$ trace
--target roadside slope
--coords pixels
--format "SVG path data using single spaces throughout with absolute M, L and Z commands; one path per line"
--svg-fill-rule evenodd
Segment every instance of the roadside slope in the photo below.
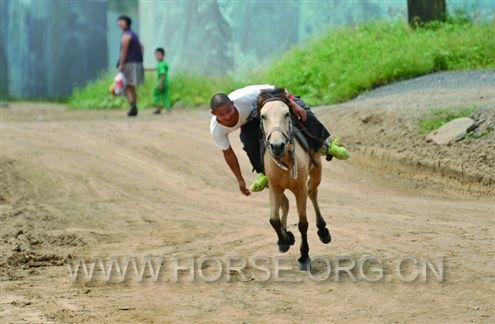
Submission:
M 420 186 L 429 187 L 440 184 L 463 194 L 486 195 L 495 195 L 495 131 L 479 139 L 466 139 L 448 146 L 441 146 L 426 142 L 418 126 L 419 119 L 433 109 L 442 108 L 454 108 L 476 107 L 475 112 L 472 117 L 480 120 L 485 119 L 485 123 L 495 125 L 495 71 L 473 71 L 471 72 L 442 72 L 378 88 L 346 103 L 316 109 L 317 113 L 325 123 L 331 127 L 332 134 L 337 137 L 354 152 L 356 162 L 383 169 L 389 172 L 401 173 L 416 180 Z

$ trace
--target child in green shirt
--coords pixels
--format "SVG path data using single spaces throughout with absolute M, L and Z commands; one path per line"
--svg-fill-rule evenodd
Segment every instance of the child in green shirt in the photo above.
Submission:
M 169 68 L 167 63 L 165 60 L 165 52 L 163 48 L 157 48 L 155 51 L 155 57 L 158 62 L 157 69 L 157 76 L 158 80 L 157 85 L 153 93 L 153 103 L 157 107 L 154 114 L 160 114 L 163 107 L 165 107 L 169 112 L 171 105 L 169 95 Z

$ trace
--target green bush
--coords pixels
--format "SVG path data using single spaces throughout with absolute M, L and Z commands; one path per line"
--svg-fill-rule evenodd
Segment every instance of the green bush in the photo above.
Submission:
M 236 86 L 236 82 L 231 78 L 227 76 L 223 77 L 204 77 L 190 74 L 180 73 L 173 77 L 170 83 L 170 90 L 171 100 L 176 106 L 195 107 L 208 104 L 210 98 L 212 93 L 224 91 L 232 91 Z M 97 109 L 124 108 L 129 107 L 124 96 L 111 96 L 109 92 L 115 73 L 107 72 L 95 81 L 91 82 L 85 87 L 81 89 L 76 89 L 68 102 L 69 107 L 80 109 Z M 152 97 L 153 91 L 157 81 L 155 73 L 151 72 L 146 72 L 144 84 L 138 87 L 138 99 L 139 107 L 146 108 L 153 106 Z
M 379 22 L 351 27 L 343 27 L 329 32 L 325 36 L 312 40 L 289 51 L 263 71 L 242 76 L 206 77 L 180 73 L 174 76 L 171 82 L 171 100 L 182 106 L 206 106 L 211 95 L 216 92 L 228 92 L 237 87 L 255 83 L 271 83 L 288 88 L 293 93 L 300 95 L 311 105 L 333 103 L 348 100 L 367 90 L 396 81 L 415 77 L 437 71 L 466 69 L 495 68 L 495 37 L 493 37 L 494 23 L 474 24 L 467 20 L 450 20 L 446 23 L 436 22 L 414 30 L 403 22 Z M 71 107 L 88 109 L 122 107 L 127 106 L 123 98 L 112 98 L 107 94 L 113 75 L 106 74 L 101 78 L 74 92 L 69 103 Z M 139 88 L 139 107 L 151 107 L 151 94 L 157 78 L 153 75 L 147 74 L 145 85 Z
M 177 105 L 188 107 L 207 106 L 212 95 L 219 92 L 231 92 L 237 87 L 244 86 L 240 83 L 235 82 L 233 78 L 229 76 L 217 77 L 207 77 L 190 74 L 180 73 L 172 78 L 170 87 L 171 99 Z
M 381 22 L 336 30 L 323 37 L 289 51 L 267 71 L 266 78 L 269 82 L 279 84 L 302 96 L 311 104 L 321 104 L 339 102 L 352 98 L 364 91 L 399 80 L 411 78 L 440 70 L 449 70 L 491 68 L 495 67 L 495 38 L 493 32 L 495 26 L 488 24 L 477 25 L 469 23 L 437 23 L 413 30 L 402 22 L 390 23 Z
M 87 109 L 103 109 L 124 107 L 126 100 L 122 97 L 114 97 L 109 94 L 109 88 L 113 81 L 114 75 L 109 73 L 106 73 L 94 81 L 87 84 L 86 87 L 79 89 L 75 89 L 72 96 L 68 99 L 68 106 L 72 108 Z

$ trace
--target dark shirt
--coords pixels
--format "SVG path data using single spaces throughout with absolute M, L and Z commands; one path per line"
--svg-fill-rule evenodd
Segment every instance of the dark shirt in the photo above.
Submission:
M 129 42 L 127 55 L 124 63 L 128 63 L 133 62 L 142 63 L 143 61 L 143 56 L 141 51 L 141 47 L 138 35 L 129 28 L 129 29 L 125 30 L 122 35 L 126 34 L 130 36 L 130 40 Z M 122 47 L 121 45 L 121 49 L 122 51 Z

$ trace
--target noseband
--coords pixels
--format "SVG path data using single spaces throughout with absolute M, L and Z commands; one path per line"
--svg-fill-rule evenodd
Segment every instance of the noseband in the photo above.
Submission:
M 265 133 L 263 126 L 263 121 L 260 122 L 260 128 L 263 135 L 263 144 L 265 148 L 269 152 L 272 159 L 277 166 L 283 170 L 287 171 L 290 169 L 291 175 L 295 180 L 297 177 L 297 161 L 295 157 L 295 152 L 294 137 L 292 117 L 289 117 L 289 123 L 288 132 L 277 126 L 273 127 L 268 133 Z M 284 142 L 286 149 L 289 148 L 289 158 L 291 161 L 292 167 L 290 167 L 283 161 L 282 161 L 275 157 L 271 149 L 269 140 L 274 132 L 280 132 L 283 136 L 285 140 Z M 266 101 L 275 101 L 276 99 L 272 100 Z M 282 157 L 285 155 L 283 153 Z

